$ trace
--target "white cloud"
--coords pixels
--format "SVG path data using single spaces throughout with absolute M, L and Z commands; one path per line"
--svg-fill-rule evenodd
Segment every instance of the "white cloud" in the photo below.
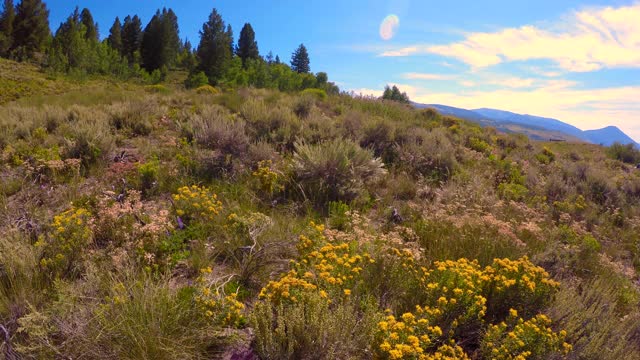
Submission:
M 457 75 L 442 74 L 426 73 L 418 73 L 413 72 L 409 73 L 405 73 L 401 76 L 406 79 L 417 80 L 439 80 L 443 81 L 456 79 Z
M 550 26 L 548 30 L 529 25 L 516 28 L 506 28 L 496 32 L 480 32 L 467 34 L 464 40 L 443 45 L 414 45 L 382 52 L 380 56 L 407 56 L 419 54 L 432 53 L 457 59 L 476 68 L 480 68 L 511 61 L 523 61 L 535 59 L 547 59 L 553 61 L 562 69 L 574 72 L 586 72 L 604 68 L 615 68 L 622 67 L 635 68 L 640 67 L 640 3 L 634 5 L 615 8 L 593 8 L 574 13 L 562 21 Z

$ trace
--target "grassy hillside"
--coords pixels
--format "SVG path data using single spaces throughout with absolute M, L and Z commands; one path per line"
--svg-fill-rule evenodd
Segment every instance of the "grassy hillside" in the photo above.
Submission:
M 640 359 L 637 270 L 640 265 L 640 172 L 632 166 L 608 157 L 604 148 L 588 144 L 534 142 L 521 135 L 503 134 L 460 120 L 400 104 L 316 93 L 294 94 L 252 89 L 225 92 L 185 91 L 177 84 L 152 87 L 96 80 L 78 84 L 64 79 L 48 80 L 35 70 L 21 73 L 30 85 L 3 98 L 0 114 L 0 350 L 5 358 L 90 359 L 238 359 L 402 358 L 543 359 Z M 1 62 L 1 86 L 10 88 L 14 63 Z

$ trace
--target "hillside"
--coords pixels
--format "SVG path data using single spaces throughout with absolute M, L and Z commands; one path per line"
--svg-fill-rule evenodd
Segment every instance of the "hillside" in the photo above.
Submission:
M 601 129 L 587 130 L 582 130 L 576 127 L 556 119 L 520 114 L 496 109 L 482 108 L 469 110 L 438 104 L 413 104 L 418 108 L 426 108 L 431 107 L 444 114 L 475 122 L 484 126 L 491 126 L 503 132 L 522 133 L 535 140 L 547 140 L 552 139 L 576 142 L 582 141 L 609 146 L 616 142 L 623 144 L 636 144 L 636 142 L 615 126 L 609 126 Z
M 640 317 L 637 269 L 640 265 L 640 172 L 595 144 L 540 142 L 409 105 L 306 90 L 302 92 L 244 88 L 186 90 L 181 86 L 183 74 L 170 74 L 173 83 L 150 86 L 97 78 L 84 82 L 48 78 L 34 70 L 31 82 L 43 84 L 0 106 L 0 351 L 5 357 L 137 359 L 230 359 L 419 358 L 419 354 L 464 359 L 513 358 L 527 351 L 535 358 L 599 359 L 640 359 L 638 328 Z M 51 88 L 64 89 L 52 96 Z

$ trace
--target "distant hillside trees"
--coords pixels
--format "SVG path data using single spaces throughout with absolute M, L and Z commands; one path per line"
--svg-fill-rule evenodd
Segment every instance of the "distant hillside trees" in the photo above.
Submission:
M 310 61 L 308 53 L 306 48 L 303 43 L 299 45 L 299 46 L 292 55 L 291 64 L 291 68 L 295 71 L 299 73 L 310 73 Z
M 225 28 L 225 24 L 222 18 L 215 8 L 209 15 L 208 21 L 204 23 L 200 35 L 200 42 L 197 49 L 197 56 L 199 63 L 199 70 L 202 70 L 207 76 L 212 84 L 217 84 L 223 77 L 232 59 L 232 52 L 231 50 L 233 45 L 231 35 Z
M 13 0 L 4 0 L 3 5 L 3 10 L 0 16 L 0 56 L 7 57 L 11 48 L 13 41 L 13 24 L 15 17 L 15 9 L 14 5 Z
M 387 85 L 384 90 L 382 97 L 382 99 L 396 101 L 404 103 L 409 103 L 410 101 L 408 96 L 405 92 L 401 92 L 397 86 L 390 87 Z
M 50 36 L 49 19 L 49 11 L 44 3 L 40 0 L 22 0 L 17 4 L 15 17 L 13 21 L 13 36 L 11 50 L 12 56 L 18 59 L 22 59 L 33 58 L 35 54 L 43 51 Z
M 169 68 L 175 63 L 180 45 L 178 22 L 177 17 L 173 10 L 164 8 L 162 11 L 158 10 L 145 29 L 142 36 L 142 41 L 140 45 L 140 52 L 142 59 L 142 65 L 146 70 L 150 72 L 164 67 Z
M 20 60 L 35 59 L 50 71 L 82 76 L 95 74 L 116 76 L 122 78 L 137 77 L 146 82 L 157 83 L 163 80 L 169 69 L 176 68 L 188 70 L 189 76 L 184 83 L 186 87 L 197 87 L 207 84 L 224 87 L 246 87 L 271 88 L 283 91 L 297 91 L 313 88 L 321 89 L 330 94 L 339 93 L 339 88 L 331 82 L 325 72 L 310 73 L 309 53 L 303 43 L 292 54 L 290 66 L 281 62 L 280 57 L 270 52 L 264 59 L 260 54 L 255 31 L 250 23 L 245 23 L 235 44 L 232 26 L 226 23 L 216 9 L 212 10 L 201 31 L 198 45 L 195 50 L 188 39 L 180 40 L 179 35 L 178 16 L 170 9 L 158 10 L 144 28 L 139 15 L 127 15 L 122 22 L 119 16 L 115 18 L 105 38 L 101 41 L 98 25 L 89 9 L 76 8 L 51 36 L 48 20 L 49 12 L 42 0 L 22 0 L 15 6 L 13 0 L 4 0 L 0 16 L 0 56 L 11 57 Z
M 257 41 L 255 39 L 255 33 L 252 27 L 249 23 L 245 23 L 240 33 L 236 50 L 236 55 L 240 57 L 244 66 L 246 66 L 247 60 L 251 59 L 256 60 L 260 57 L 258 47 Z

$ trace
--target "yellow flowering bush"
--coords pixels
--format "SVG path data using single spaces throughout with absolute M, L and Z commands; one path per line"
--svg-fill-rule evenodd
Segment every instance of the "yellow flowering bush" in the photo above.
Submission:
M 177 193 L 172 196 L 174 202 L 176 214 L 185 222 L 195 221 L 196 222 L 206 223 L 213 220 L 219 213 L 222 208 L 222 203 L 217 199 L 217 195 L 208 188 L 204 186 L 191 185 L 190 187 L 184 186 L 178 189 Z
M 224 295 L 221 290 L 224 284 L 220 285 L 215 282 L 211 283 L 207 280 L 213 269 L 209 267 L 200 270 L 200 275 L 196 280 L 196 286 L 194 298 L 195 302 L 201 311 L 201 314 L 215 324 L 232 327 L 238 327 L 242 325 L 246 322 L 243 312 L 245 307 L 243 303 L 237 300 L 237 294 Z
M 421 296 L 416 298 L 419 303 L 413 312 L 405 312 L 399 320 L 390 314 L 379 323 L 374 349 L 383 359 L 434 359 L 441 344 L 450 344 L 455 349 L 455 343 L 477 344 L 487 324 L 496 332 L 507 325 L 494 326 L 490 324 L 508 318 L 518 323 L 521 330 L 533 337 L 538 335 L 528 333 L 538 329 L 531 325 L 537 325 L 545 335 L 537 349 L 520 351 L 510 343 L 502 350 L 505 359 L 515 359 L 517 355 L 529 356 L 524 352 L 547 354 L 562 346 L 568 350 L 569 345 L 558 345 L 558 339 L 564 339 L 565 332 L 553 333 L 548 326 L 546 316 L 541 315 L 527 322 L 518 317 L 518 309 L 527 314 L 540 311 L 559 285 L 541 268 L 536 266 L 525 257 L 517 260 L 497 259 L 489 266 L 482 268 L 478 262 L 465 259 L 441 261 L 436 261 L 429 268 L 421 266 L 408 249 L 391 248 L 390 252 L 400 263 L 406 277 L 415 279 L 406 283 L 419 287 Z M 453 358 L 466 358 L 466 354 Z M 534 344 L 525 339 L 525 344 Z M 543 322 L 548 327 L 542 329 Z
M 78 259 L 82 256 L 84 250 L 93 240 L 93 219 L 90 213 L 86 209 L 80 208 L 72 208 L 54 217 L 51 225 L 52 229 L 51 235 L 47 242 L 41 238 L 36 245 L 43 247 L 43 256 L 40 262 L 41 266 L 55 276 L 70 275 L 74 272 L 74 268 Z
M 257 182 L 257 189 L 271 196 L 273 194 L 283 190 L 282 179 L 279 173 L 274 170 L 271 160 L 263 160 L 258 163 L 257 169 L 251 174 Z
M 334 298 L 349 297 L 362 280 L 361 274 L 365 265 L 373 261 L 367 253 L 360 252 L 357 243 L 335 242 L 329 241 L 324 234 L 324 226 L 312 222 L 307 233 L 300 236 L 297 247 L 301 256 L 299 261 L 293 261 L 291 270 L 278 281 L 271 281 L 263 289 L 260 294 L 261 298 L 268 298 L 277 303 L 283 300 L 290 300 L 295 302 L 298 298 L 297 293 L 301 291 L 319 291 L 321 297 L 329 299 Z
M 540 314 L 526 321 L 518 317 L 517 310 L 511 309 L 510 314 L 506 321 L 496 325 L 490 325 L 482 340 L 481 347 L 481 352 L 484 358 L 499 360 L 547 359 L 551 354 L 558 353 L 566 354 L 572 350 L 572 346 L 564 341 L 566 336 L 566 331 L 554 332 L 550 327 L 551 321 L 547 316 Z
M 521 312 L 522 316 L 532 316 L 545 306 L 559 287 L 559 283 L 551 279 L 544 269 L 535 265 L 526 256 L 516 260 L 504 259 L 494 259 L 492 265 L 486 267 L 484 271 L 484 293 L 488 300 L 489 314 L 492 320 L 498 321 L 502 319 L 510 307 Z
M 376 336 L 377 348 L 373 349 L 378 358 L 385 359 L 468 359 L 464 350 L 453 342 L 443 345 L 444 334 L 441 328 L 429 321 L 430 313 L 418 306 L 416 312 L 417 316 L 412 313 L 404 313 L 399 320 L 392 315 L 388 315 L 384 320 L 379 322 Z
M 382 253 L 374 260 L 363 250 L 371 245 L 376 246 L 375 240 L 363 240 L 368 237 L 363 231 L 351 234 L 325 230 L 323 225 L 311 223 L 309 230 L 300 236 L 297 246 L 299 258 L 291 262 L 291 270 L 276 281 L 271 281 L 262 290 L 259 296 L 276 309 L 298 308 L 310 295 L 326 300 L 327 306 L 339 305 L 351 300 L 377 299 L 376 310 L 391 303 L 401 316 L 396 315 L 390 308 L 377 324 L 371 345 L 371 351 L 378 359 L 469 359 L 479 347 L 491 343 L 503 346 L 500 353 L 503 359 L 523 359 L 531 355 L 549 355 L 561 347 L 567 351 L 570 347 L 563 344 L 565 332 L 555 333 L 549 328 L 550 321 L 543 314 L 527 321 L 517 315 L 520 310 L 525 317 L 532 313 L 538 314 L 560 284 L 551 279 L 545 270 L 535 265 L 526 257 L 515 260 L 507 259 L 495 259 L 492 264 L 483 268 L 478 261 L 465 259 L 436 261 L 428 265 L 421 260 L 419 250 L 384 242 L 380 244 Z M 401 290 L 389 289 L 390 284 L 375 278 L 382 272 L 391 272 Z M 510 328 L 525 345 L 506 337 Z M 413 305 L 406 308 L 405 303 L 412 301 Z M 376 316 L 382 316 L 379 309 Z M 494 358 L 491 352 L 487 358 Z

